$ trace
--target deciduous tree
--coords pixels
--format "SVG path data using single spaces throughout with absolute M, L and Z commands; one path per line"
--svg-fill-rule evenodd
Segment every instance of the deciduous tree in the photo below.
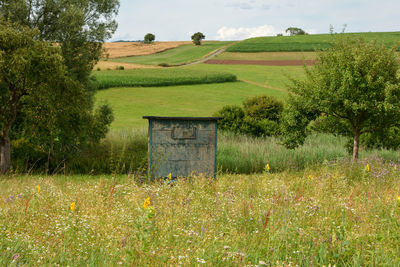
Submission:
M 195 45 L 201 45 L 201 40 L 205 39 L 205 35 L 202 33 L 200 32 L 196 32 L 198 33 L 193 34 L 191 37 L 192 40 Z
M 360 146 L 360 136 L 367 133 L 373 133 L 387 129 L 400 121 L 400 90 L 399 65 L 394 48 L 388 49 L 383 45 L 376 42 L 366 42 L 361 39 L 353 39 L 338 37 L 328 51 L 319 53 L 317 64 L 313 67 L 306 67 L 306 80 L 294 80 L 290 98 L 288 102 L 288 107 L 284 113 L 283 142 L 288 148 L 294 148 L 303 143 L 308 132 L 307 127 L 313 120 L 325 126 L 324 129 L 329 132 L 348 136 L 352 139 L 353 161 L 357 160 Z
M 151 43 L 155 40 L 155 35 L 151 33 L 147 33 L 144 37 L 144 43 L 150 44 Z
M 294 27 L 291 27 L 287 28 L 285 32 L 288 33 L 288 31 L 291 36 L 300 35 L 307 35 L 307 33 L 303 30 L 300 28 Z
M 10 128 L 7 132 L 9 139 L 23 140 L 39 151 L 47 154 L 48 160 L 55 157 L 59 161 L 65 160 L 69 154 L 91 141 L 95 141 L 104 136 L 112 119 L 111 109 L 107 106 L 101 106 L 97 111 L 93 111 L 93 104 L 95 89 L 94 83 L 90 77 L 93 67 L 103 54 L 102 45 L 105 40 L 111 37 L 117 26 L 114 18 L 118 11 L 119 0 L 1 0 L 0 5 L 0 17 L 13 24 L 16 30 L 27 33 L 29 29 L 35 32 L 33 40 L 36 48 L 38 41 L 44 47 L 46 43 L 48 47 L 57 46 L 58 54 L 65 69 L 64 80 L 53 77 L 55 80 L 50 83 L 43 80 L 43 84 L 32 85 L 22 96 L 16 95 L 19 100 L 17 105 L 12 107 L 17 109 L 17 114 Z M 32 58 L 29 52 L 32 48 L 26 43 L 20 43 L 19 50 L 11 51 L 21 62 L 14 60 L 10 66 L 18 68 L 28 62 L 31 66 L 38 65 L 37 58 Z M 6 92 L 12 92 L 14 88 L 10 88 L 10 84 L 19 82 L 14 74 L 4 71 L 2 81 L 2 99 L 6 98 Z M 26 68 L 21 68 L 19 76 L 25 77 L 26 81 L 37 79 L 39 74 Z M 48 76 L 52 75 L 52 70 L 47 68 Z M 40 94 L 35 93 L 38 87 L 42 89 Z M 10 81 L 9 86 L 4 85 L 4 81 Z M 6 171 L 9 167 L 5 167 L 2 172 Z M 4 120 L 2 126 L 8 123 Z M 8 50 L 1 50 L 6 54 Z

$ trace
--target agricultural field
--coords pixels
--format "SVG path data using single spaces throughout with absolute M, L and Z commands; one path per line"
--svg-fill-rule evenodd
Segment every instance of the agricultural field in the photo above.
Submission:
M 173 84 L 174 80 L 173 74 L 181 75 L 185 74 L 194 76 L 184 76 L 190 80 L 208 73 L 215 75 L 216 79 L 221 79 L 219 75 L 225 73 L 230 73 L 236 76 L 241 82 L 216 83 L 211 84 L 158 87 L 141 87 L 135 88 L 121 87 L 102 90 L 97 93 L 96 98 L 98 103 L 108 102 L 114 110 L 115 120 L 112 125 L 112 129 L 118 129 L 134 127 L 143 127 L 147 122 L 141 118 L 145 115 L 174 116 L 210 116 L 225 105 L 239 104 L 248 97 L 263 94 L 271 95 L 283 100 L 287 94 L 287 88 L 290 84 L 288 77 L 298 78 L 304 75 L 302 67 L 282 67 L 260 66 L 251 66 L 244 68 L 240 65 L 220 65 L 201 64 L 182 68 L 149 70 L 113 71 L 95 72 L 99 83 L 107 84 L 127 82 L 146 82 L 155 84 L 160 83 L 165 79 Z M 134 84 L 125 83 L 125 86 L 134 86 Z M 214 76 L 208 75 L 206 79 L 210 79 Z M 128 73 L 132 73 L 132 76 L 124 76 Z M 101 85 L 103 89 L 110 86 Z
M 398 253 L 400 212 L 399 191 L 400 165 L 389 164 L 373 159 L 367 159 L 355 165 L 343 160 L 298 172 L 266 173 L 254 175 L 220 175 L 217 180 L 200 177 L 176 180 L 173 184 L 166 180 L 143 183 L 134 176 L 116 176 L 112 179 L 108 176 L 11 176 L 0 181 L 0 265 L 89 265 L 93 266 L 136 265 L 144 266 L 185 265 L 202 266 L 374 266 L 396 266 L 400 264 Z
M 164 69 L 148 69 L 126 70 L 112 70 L 95 72 L 94 77 L 96 78 L 99 90 L 114 87 L 149 87 L 162 86 L 181 85 L 200 84 L 219 83 L 236 81 L 235 75 L 225 72 L 216 72 L 204 70 L 201 71 L 192 69 L 185 69 L 168 68 Z
M 225 52 L 217 56 L 213 59 L 224 60 L 314 60 L 318 57 L 316 52 L 260 52 L 256 53 L 240 52 Z
M 176 48 L 172 49 L 162 52 L 144 56 L 125 57 L 123 58 L 110 59 L 111 61 L 116 62 L 133 63 L 137 64 L 154 65 L 164 64 L 171 65 L 178 65 L 198 60 L 204 57 L 210 53 L 216 50 L 220 49 L 233 43 L 234 42 L 212 41 L 203 42 L 201 46 L 196 46 L 192 44 L 183 45 Z
M 190 41 L 180 41 L 178 42 L 155 42 L 150 44 L 146 44 L 142 42 L 114 42 L 104 43 L 103 47 L 105 50 L 105 56 L 110 59 L 125 57 L 149 55 L 162 52 L 167 50 L 176 48 L 180 46 L 190 44 Z
M 261 37 L 251 38 L 235 44 L 227 48 L 227 52 L 278 52 L 301 51 L 313 51 L 324 50 L 329 48 L 331 40 L 336 35 L 326 34 L 317 34 L 313 35 L 282 36 L 272 37 Z M 384 43 L 389 47 L 399 44 L 400 36 L 400 32 L 372 32 L 368 33 L 346 33 L 343 35 L 353 38 L 361 37 L 368 41 L 377 40 Z

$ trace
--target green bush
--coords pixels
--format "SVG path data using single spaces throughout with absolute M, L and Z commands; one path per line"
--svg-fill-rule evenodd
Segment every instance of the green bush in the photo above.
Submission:
M 254 136 L 275 136 L 280 134 L 279 125 L 280 116 L 283 110 L 283 103 L 272 97 L 263 95 L 261 96 L 257 96 L 247 99 L 243 103 L 243 108 L 239 106 L 225 106 L 214 115 L 224 117 L 219 123 L 219 128 L 224 131 L 232 132 L 237 134 L 239 133 Z
M 248 99 L 243 102 L 243 108 L 246 115 L 256 120 L 263 120 L 265 119 L 274 121 L 279 123 L 280 115 L 283 110 L 283 102 L 280 101 L 273 97 L 265 95 L 257 96 Z
M 235 133 L 242 133 L 243 121 L 245 114 L 243 110 L 240 106 L 234 105 L 226 105 L 228 106 L 224 106 L 221 110 L 214 114 L 214 115 L 219 117 L 219 116 L 224 118 L 218 122 L 218 124 L 219 128 L 225 131 L 227 131 Z

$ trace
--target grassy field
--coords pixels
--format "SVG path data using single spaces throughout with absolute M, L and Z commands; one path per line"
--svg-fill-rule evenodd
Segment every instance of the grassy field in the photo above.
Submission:
M 304 70 L 300 67 L 245 66 L 237 65 L 220 65 L 201 64 L 193 66 L 169 69 L 150 69 L 115 71 L 106 71 L 94 72 L 100 83 L 109 84 L 108 86 L 121 84 L 135 81 L 160 83 L 164 81 L 174 81 L 174 75 L 184 75 L 191 82 L 194 76 L 196 80 L 201 80 L 205 73 L 217 73 L 216 78 L 220 78 L 219 73 L 225 72 L 236 75 L 238 79 L 246 82 L 223 83 L 219 84 L 188 85 L 161 87 L 113 88 L 99 91 L 96 96 L 96 103 L 108 102 L 114 110 L 115 120 L 112 125 L 112 129 L 119 129 L 145 126 L 147 122 L 141 118 L 145 115 L 174 116 L 210 116 L 225 105 L 239 104 L 246 98 L 251 96 L 265 94 L 284 99 L 287 94 L 287 87 L 290 83 L 288 77 L 301 78 L 304 74 Z
M 162 86 L 181 85 L 200 84 L 219 83 L 236 81 L 236 77 L 230 73 L 224 72 L 219 72 L 203 70 L 198 70 L 179 68 L 168 68 L 164 69 L 147 69 L 125 70 L 118 70 L 98 71 L 94 72 L 99 89 L 104 89 L 114 87 L 147 87 Z
M 160 87 L 116 88 L 99 91 L 96 95 L 96 103 L 102 103 L 107 102 L 113 108 L 115 119 L 112 125 L 112 129 L 128 129 L 134 127 L 143 127 L 147 125 L 147 121 L 142 119 L 143 115 L 164 116 L 210 116 L 224 105 L 233 104 L 239 104 L 245 99 L 250 96 L 268 93 L 277 97 L 283 97 L 286 93 L 276 90 L 272 90 L 242 82 L 195 85 Z
M 157 65 L 162 64 L 177 65 L 198 60 L 205 56 L 213 51 L 228 45 L 233 42 L 214 42 L 205 42 L 200 46 L 196 46 L 192 44 L 179 46 L 179 47 L 162 52 L 150 55 L 143 56 L 127 57 L 114 59 L 110 59 L 110 61 L 119 62 L 133 63 L 138 64 Z
M 316 34 L 314 35 L 270 37 L 261 37 L 251 38 L 230 46 L 227 50 L 227 52 L 269 52 L 308 51 L 323 50 L 329 48 L 329 44 L 332 40 L 333 35 L 327 34 Z M 383 42 L 389 47 L 399 43 L 400 39 L 400 32 L 372 32 L 368 33 L 346 33 L 345 35 L 353 38 L 358 37 L 362 37 L 366 40 L 378 40 L 379 42 Z
M 137 266 L 174 266 L 178 265 L 197 266 L 329 266 L 398 266 L 400 262 L 399 250 L 400 234 L 400 204 L 398 200 L 400 189 L 400 166 L 369 159 L 357 164 L 342 161 L 325 164 L 320 167 L 297 172 L 250 175 L 221 175 L 216 181 L 200 177 L 178 180 L 172 186 L 166 181 L 156 181 L 140 185 L 133 176 L 118 176 L 113 179 L 109 176 L 11 176 L 0 179 L 0 265 L 31 266 L 42 265 Z

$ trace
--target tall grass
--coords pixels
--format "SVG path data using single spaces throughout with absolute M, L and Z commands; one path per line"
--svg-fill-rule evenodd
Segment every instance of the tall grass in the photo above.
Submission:
M 290 150 L 283 147 L 278 139 L 273 137 L 256 138 L 220 132 L 218 139 L 218 151 L 217 162 L 219 174 L 227 173 L 244 174 L 263 173 L 267 163 L 270 167 L 270 172 L 277 172 L 301 170 L 329 162 L 334 162 L 341 159 L 350 158 L 345 149 L 346 139 L 326 134 L 315 134 L 309 137 L 304 146 L 294 150 Z M 122 174 L 133 173 L 145 176 L 147 164 L 147 130 L 113 130 L 100 145 L 88 148 L 82 151 L 78 157 L 67 164 L 67 173 L 96 174 Z M 359 158 L 381 158 L 388 161 L 400 161 L 400 151 L 376 150 L 362 150 Z
M 147 69 L 125 70 L 113 70 L 94 72 L 94 77 L 96 78 L 97 84 L 99 89 L 105 89 L 115 87 L 156 87 L 161 86 L 184 85 L 200 84 L 219 83 L 236 81 L 236 76 L 232 74 L 221 72 L 200 71 L 177 68 L 173 69 Z
M 137 183 L 133 176 L 117 176 L 113 179 L 109 176 L 57 176 L 53 177 L 33 176 L 9 176 L 0 180 L 0 266 L 35 266 L 39 265 L 84 266 L 250 266 L 394 266 L 400 266 L 399 246 L 400 238 L 400 204 L 398 200 L 400 189 L 400 166 L 379 161 L 369 160 L 363 163 L 351 164 L 343 161 L 297 172 L 270 173 L 253 175 L 221 175 L 214 181 L 200 176 L 177 180 L 172 185 L 168 182 L 156 181 L 144 184 Z

